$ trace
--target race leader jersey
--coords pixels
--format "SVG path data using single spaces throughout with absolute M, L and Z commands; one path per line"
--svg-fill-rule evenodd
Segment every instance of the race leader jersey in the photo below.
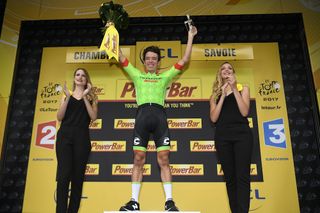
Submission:
M 137 105 L 141 105 L 147 103 L 155 103 L 164 106 L 164 101 L 166 94 L 166 90 L 168 85 L 174 76 L 175 77 L 181 70 L 183 66 L 176 64 L 170 69 L 166 71 L 159 74 L 155 73 L 146 72 L 142 72 L 136 68 L 126 59 L 126 61 L 122 63 L 123 68 L 129 75 L 133 82 L 135 87 Z

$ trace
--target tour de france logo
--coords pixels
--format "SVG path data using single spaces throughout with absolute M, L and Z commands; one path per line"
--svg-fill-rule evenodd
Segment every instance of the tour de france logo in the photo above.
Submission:
M 61 85 L 57 83 L 49 82 L 47 86 L 46 84 L 42 89 L 40 95 L 42 99 L 50 98 L 52 97 L 59 96 L 61 94 L 62 90 L 62 89 Z
M 258 92 L 260 96 L 267 96 L 272 94 L 276 94 L 280 92 L 280 90 L 281 86 L 280 86 L 279 82 L 272 80 L 265 80 L 265 81 L 261 83 L 259 87 Z

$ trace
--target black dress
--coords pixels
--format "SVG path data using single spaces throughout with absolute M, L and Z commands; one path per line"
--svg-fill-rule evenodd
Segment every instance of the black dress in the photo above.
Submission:
M 57 134 L 56 149 L 56 154 L 58 163 L 57 170 L 57 205 L 56 212 L 62 213 L 71 212 L 78 212 L 80 204 L 83 183 L 86 166 L 91 149 L 91 145 L 89 133 L 89 128 L 90 118 L 83 99 L 78 100 L 72 96 L 71 96 L 68 103 L 64 118 L 61 123 L 60 129 Z M 68 207 L 68 191 L 70 181 L 71 183 L 71 195 Z
M 234 94 L 232 92 L 230 95 L 226 96 L 218 119 L 216 123 L 215 142 L 218 158 L 219 159 L 223 170 L 227 188 L 229 203 L 232 213 L 246 213 L 249 211 L 250 199 L 250 168 L 253 144 L 253 137 L 252 132 L 248 124 L 247 118 L 242 116 L 238 107 Z

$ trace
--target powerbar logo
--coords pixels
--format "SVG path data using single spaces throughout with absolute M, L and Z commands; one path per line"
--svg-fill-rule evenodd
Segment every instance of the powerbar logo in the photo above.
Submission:
M 93 87 L 92 86 L 92 91 L 97 95 L 104 95 L 105 93 L 105 88 L 104 90 L 105 86 L 103 85 L 98 84 L 96 85 Z
M 99 164 L 87 164 L 86 166 L 85 175 L 99 175 Z
M 114 119 L 114 129 L 133 129 L 133 127 L 134 129 L 135 119 Z
M 213 141 L 190 141 L 190 151 L 193 152 L 214 152 L 216 151 L 215 146 L 215 142 Z
M 155 142 L 153 141 L 149 141 L 147 148 L 147 151 L 152 152 L 158 151 L 156 149 L 156 147 Z M 170 151 L 172 152 L 176 152 L 177 150 L 177 141 L 170 141 Z
M 102 119 L 99 119 L 95 120 L 96 121 L 90 123 L 89 128 L 92 129 L 101 129 L 102 127 Z
M 200 118 L 184 118 L 182 119 L 167 119 L 168 121 L 168 125 L 170 129 L 201 129 L 202 127 L 202 119 Z
M 132 164 L 113 164 L 112 167 L 112 175 L 119 175 L 130 176 L 132 174 L 133 166 Z M 151 175 L 151 164 L 145 164 L 143 168 L 143 175 Z
M 202 98 L 201 91 L 201 80 L 199 79 L 178 79 L 180 80 L 174 82 L 167 88 L 166 99 L 174 99 L 172 100 L 181 99 L 200 99 Z M 136 96 L 135 90 L 133 82 L 132 82 L 125 80 L 118 80 L 117 83 L 117 97 L 122 100 L 134 100 Z
M 257 175 L 257 165 L 255 164 L 251 164 L 250 175 Z M 222 169 L 221 164 L 217 164 L 217 174 L 221 176 L 222 175 L 224 174 Z
M 175 176 L 203 176 L 204 174 L 204 169 L 203 164 L 171 164 L 170 166 L 171 174 Z
M 125 152 L 126 150 L 126 141 L 92 141 L 91 144 L 92 148 L 91 151 L 94 152 Z

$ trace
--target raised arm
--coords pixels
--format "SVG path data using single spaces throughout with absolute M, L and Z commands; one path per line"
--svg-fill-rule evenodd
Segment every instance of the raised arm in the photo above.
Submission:
M 61 122 L 63 119 L 64 118 L 68 103 L 71 95 L 67 87 L 66 82 L 64 84 L 64 90 L 63 88 L 65 96 L 65 97 L 63 96 L 61 100 L 61 103 L 59 109 L 57 113 L 57 120 Z
M 121 50 L 121 48 L 119 48 L 119 60 L 120 64 L 123 64 L 126 60 L 126 58 L 123 54 Z
M 178 62 L 179 65 L 183 66 L 187 63 L 189 62 L 192 50 L 193 39 L 194 37 L 197 33 L 197 28 L 195 26 L 191 26 L 190 30 L 188 32 L 188 37 L 187 46 L 183 57 Z

